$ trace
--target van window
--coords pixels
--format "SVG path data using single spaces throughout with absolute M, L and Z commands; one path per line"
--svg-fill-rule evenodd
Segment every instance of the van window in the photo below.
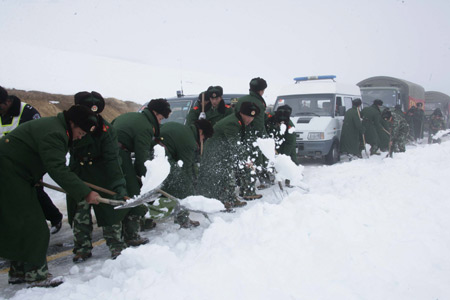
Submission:
M 292 109 L 291 117 L 298 116 L 306 115 L 315 116 L 333 116 L 334 98 L 334 94 L 313 94 L 311 95 L 299 95 L 279 96 L 276 103 L 276 106 L 283 105 L 289 105 Z M 277 107 L 273 108 L 277 110 Z
M 344 104 L 347 109 L 351 108 L 352 106 L 352 98 L 350 97 L 344 97 Z

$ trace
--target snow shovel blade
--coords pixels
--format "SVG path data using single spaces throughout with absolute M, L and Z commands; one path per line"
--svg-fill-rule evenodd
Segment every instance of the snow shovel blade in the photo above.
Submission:
M 125 209 L 135 207 L 141 205 L 141 204 L 151 202 L 157 200 L 161 194 L 157 191 L 157 187 L 156 189 L 150 191 L 136 198 L 137 199 L 130 200 L 124 204 L 119 206 L 117 206 L 113 209 Z

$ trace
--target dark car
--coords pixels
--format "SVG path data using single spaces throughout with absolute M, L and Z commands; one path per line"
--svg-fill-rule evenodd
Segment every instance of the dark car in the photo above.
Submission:
M 167 99 L 170 104 L 172 112 L 168 119 L 163 119 L 162 123 L 171 122 L 177 122 L 183 124 L 185 124 L 187 116 L 189 112 L 196 104 L 198 100 L 199 94 L 195 95 L 181 95 L 177 97 L 167 98 Z M 230 105 L 232 99 L 238 98 L 247 95 L 245 94 L 223 94 L 222 98 L 223 98 L 226 104 Z M 148 105 L 148 101 L 138 110 L 141 111 Z

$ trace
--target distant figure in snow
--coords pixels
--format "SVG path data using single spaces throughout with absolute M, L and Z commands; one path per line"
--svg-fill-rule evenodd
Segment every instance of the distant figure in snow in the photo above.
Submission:
M 362 104 L 361 98 L 360 100 L 359 98 L 352 101 L 352 108 L 346 111 L 342 127 L 342 131 L 340 139 L 340 152 L 355 156 L 362 159 L 361 150 L 361 145 L 363 145 L 362 136 L 364 133 L 364 128 L 361 120 L 359 111 Z
M 363 119 L 362 123 L 365 129 L 365 142 L 371 145 L 370 151 L 370 155 L 379 155 L 380 144 L 380 140 L 379 133 L 382 129 L 381 126 L 381 113 L 380 108 L 383 104 L 383 101 L 379 99 L 376 99 L 371 106 L 364 108 L 361 112 L 361 116 Z
M 428 143 L 439 143 L 442 141 L 439 139 L 433 140 L 432 137 L 434 135 L 439 131 L 445 129 L 445 124 L 443 118 L 442 111 L 438 108 L 436 108 L 430 117 L 429 126 L 429 134 Z

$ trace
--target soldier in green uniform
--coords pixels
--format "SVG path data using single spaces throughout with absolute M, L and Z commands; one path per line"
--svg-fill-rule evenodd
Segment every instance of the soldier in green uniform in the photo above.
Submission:
M 210 122 L 204 119 L 197 120 L 191 125 L 184 125 L 174 122 L 169 122 L 162 125 L 161 128 L 160 138 L 158 139 L 158 144 L 164 146 L 171 167 L 169 175 L 163 183 L 162 190 L 180 199 L 197 194 L 194 188 L 195 168 L 196 156 L 200 154 L 200 145 L 206 139 L 212 136 L 213 132 L 213 128 Z M 199 225 L 199 222 L 190 220 L 188 211 L 182 211 L 175 217 L 175 223 L 180 224 L 181 227 L 186 228 Z
M 381 117 L 380 121 L 380 125 L 381 125 L 378 130 L 378 134 L 380 142 L 379 146 L 381 151 L 385 152 L 389 150 L 390 132 L 391 124 L 387 121 L 382 117 Z M 389 108 L 385 108 L 381 114 L 383 116 L 384 111 L 389 111 Z
M 204 196 L 221 200 L 227 208 L 244 206 L 247 202 L 242 202 L 238 200 L 235 194 L 236 184 L 236 172 L 242 170 L 249 172 L 254 167 L 252 163 L 246 160 L 250 153 L 248 145 L 249 134 L 247 128 L 260 113 L 259 107 L 255 104 L 251 102 L 242 102 L 239 110 L 220 121 L 214 127 L 214 134 L 205 144 L 204 152 L 202 158 L 199 173 L 198 193 Z
M 371 106 L 364 108 L 361 112 L 361 116 L 363 119 L 363 125 L 365 129 L 365 142 L 371 145 L 370 154 L 372 155 L 376 154 L 379 155 L 378 151 L 380 147 L 380 139 L 378 133 L 382 130 L 380 120 L 381 122 L 381 113 L 380 108 L 383 104 L 383 101 L 379 99 L 376 99 Z
M 102 95 L 94 91 L 89 93 L 85 91 L 74 94 L 75 104 L 86 106 L 96 114 L 99 125 L 92 134 L 74 142 L 70 152 L 69 168 L 80 178 L 86 182 L 111 190 L 117 193 L 116 199 L 122 199 L 127 195 L 125 179 L 120 166 L 118 144 L 116 131 L 100 114 L 106 105 Z M 80 201 L 71 195 L 67 195 L 67 205 L 69 224 L 72 225 L 74 237 L 73 262 L 79 262 L 84 261 L 92 256 L 92 233 L 93 227 L 91 213 L 91 205 L 84 201 Z M 102 203 L 94 206 L 94 210 L 98 226 L 102 227 L 103 235 L 110 250 L 112 258 L 116 258 L 126 246 L 122 236 L 122 228 L 121 221 L 128 212 L 127 210 L 116 210 L 110 205 Z M 109 194 L 99 193 L 103 197 L 112 198 Z
M 240 193 L 244 198 L 246 200 L 251 200 L 261 198 L 262 194 L 257 194 L 255 186 L 257 176 L 264 187 L 269 181 L 269 176 L 266 167 L 267 161 L 259 149 L 254 147 L 254 143 L 258 137 L 262 138 L 267 136 L 265 125 L 265 120 L 266 116 L 265 111 L 267 106 L 263 97 L 265 90 L 267 87 L 267 81 L 259 77 L 251 80 L 249 84 L 249 95 L 239 98 L 234 110 L 239 112 L 242 103 L 247 102 L 255 103 L 261 113 L 257 115 L 251 125 L 248 129 L 250 134 L 248 144 L 251 149 L 252 159 L 254 162 L 254 171 L 250 172 L 244 172 L 245 176 L 238 175 L 238 179 L 243 188 Z
M 122 161 L 122 170 L 125 176 L 128 197 L 132 197 L 140 194 L 140 190 L 142 185 L 141 177 L 146 175 L 147 170 L 145 166 L 145 161 L 149 160 L 151 156 L 150 152 L 155 144 L 154 138 L 160 136 L 160 124 L 162 119 L 167 118 L 171 112 L 170 105 L 166 99 L 153 99 L 142 112 L 130 112 L 122 115 L 113 120 L 112 124 L 117 131 L 119 148 L 119 154 Z M 145 205 L 141 205 L 132 208 L 122 223 L 125 242 L 130 246 L 137 246 L 143 244 L 148 243 L 148 239 L 139 236 L 140 222 L 148 210 Z M 132 153 L 134 153 L 134 163 L 132 159 Z
M 423 103 L 419 102 L 417 104 L 417 108 L 414 112 L 413 114 L 414 134 L 415 140 L 421 140 L 423 137 L 423 130 L 425 118 L 425 114 L 423 108 Z
M 389 148 L 390 150 L 390 156 L 394 152 L 405 152 L 406 148 L 405 147 L 407 141 L 407 137 L 409 132 L 409 126 L 406 120 L 397 114 L 396 113 L 392 113 L 388 110 L 388 111 L 384 112 L 383 117 L 385 119 L 391 124 L 391 131 Z
M 278 108 L 274 115 L 268 114 L 268 118 L 266 120 L 266 130 L 269 137 L 275 139 L 275 150 L 277 154 L 283 154 L 291 157 L 291 159 L 294 163 L 298 165 L 298 162 L 296 148 L 296 135 L 294 131 L 295 127 L 293 123 L 290 119 L 290 116 L 292 112 L 292 108 L 287 105 L 283 105 Z
M 220 120 L 234 112 L 230 105 L 226 105 L 222 97 L 223 93 L 223 90 L 221 86 L 210 86 L 207 90 L 199 95 L 199 99 L 196 105 L 190 111 L 187 117 L 186 125 L 192 125 L 196 120 L 203 119 L 210 121 L 213 126 Z M 202 94 L 204 94 L 205 106 L 204 112 L 202 115 Z
M 7 134 L 18 126 L 26 122 L 40 118 L 41 116 L 35 108 L 28 104 L 22 101 L 17 97 L 13 95 L 8 95 L 7 91 L 0 86 L 0 93 L 7 96 L 0 101 L 0 138 L 7 135 Z M 53 234 L 57 233 L 61 229 L 63 216 L 57 207 L 53 203 L 49 196 L 44 190 L 44 186 L 37 186 L 36 190 L 38 194 L 38 199 L 46 218 L 51 224 L 51 233 Z
M 266 118 L 266 130 L 269 137 L 274 139 L 275 143 L 275 150 L 276 154 L 283 154 L 289 156 L 294 163 L 298 165 L 299 163 L 297 158 L 295 126 L 294 125 L 290 118 L 292 112 L 292 108 L 288 105 L 284 105 L 277 108 L 277 110 L 274 115 L 268 113 L 268 118 Z M 286 178 L 285 184 L 290 188 L 290 180 Z
M 364 133 L 364 128 L 362 124 L 359 111 L 362 104 L 361 99 L 354 99 L 352 102 L 352 108 L 346 111 L 344 118 L 340 140 L 340 152 L 356 156 L 362 158 L 361 152 L 362 136 Z
M 431 116 L 430 115 L 429 128 L 430 132 L 429 133 L 428 143 L 440 143 L 441 141 L 440 139 L 434 140 L 431 137 L 439 131 L 445 129 L 445 124 L 443 118 L 442 111 L 438 108 L 436 108 L 433 112 Z
M 9 273 L 9 283 L 16 283 L 30 282 L 34 285 L 49 287 L 62 283 L 62 281 L 52 281 L 49 277 L 46 259 L 46 255 L 49 239 L 49 230 L 43 213 L 38 201 L 35 186 L 46 172 L 51 178 L 69 194 L 80 201 L 85 201 L 91 204 L 98 204 L 99 193 L 93 191 L 74 173 L 66 165 L 66 155 L 73 141 L 77 140 L 96 129 L 97 119 L 94 113 L 86 107 L 77 105 L 53 117 L 48 117 L 26 122 L 12 131 L 4 138 L 0 139 L 0 181 L 2 185 L 0 192 L 0 256 L 11 261 L 11 267 Z

